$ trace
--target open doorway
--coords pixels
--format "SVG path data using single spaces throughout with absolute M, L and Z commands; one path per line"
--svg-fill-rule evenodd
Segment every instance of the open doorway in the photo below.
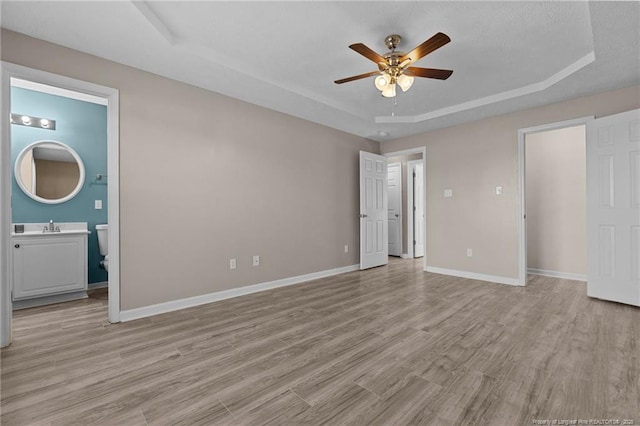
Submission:
M 587 273 L 586 180 L 586 123 L 592 118 L 589 117 L 519 130 L 520 189 L 521 193 L 520 256 L 520 285 L 525 285 L 529 274 L 585 281 Z
M 0 168 L 1 176 L 1 261 L 0 346 L 11 344 L 13 310 L 84 298 L 89 288 L 105 288 L 98 291 L 99 304 L 107 305 L 108 313 L 103 309 L 104 321 L 119 322 L 119 206 L 118 169 L 118 90 L 3 62 L 2 67 L 2 131 Z M 109 256 L 106 263 L 99 244 L 96 226 L 106 224 L 110 227 L 106 240 Z
M 403 151 L 383 154 L 387 157 L 388 165 L 388 183 L 389 201 L 388 205 L 389 237 L 389 255 L 399 257 L 403 259 L 410 259 L 424 257 L 426 249 L 426 244 L 425 193 L 425 148 L 416 148 Z M 425 257 L 423 268 L 426 264 Z

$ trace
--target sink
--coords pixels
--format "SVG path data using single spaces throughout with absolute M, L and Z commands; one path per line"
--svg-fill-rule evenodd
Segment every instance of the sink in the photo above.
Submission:
M 12 236 L 50 236 L 59 235 L 82 234 L 90 234 L 88 227 L 86 222 L 62 222 L 54 224 L 56 228 L 61 230 L 59 231 L 51 232 L 42 230 L 49 227 L 49 223 L 24 223 L 24 232 L 16 233 L 15 230 L 15 223 L 12 229 L 13 229 Z

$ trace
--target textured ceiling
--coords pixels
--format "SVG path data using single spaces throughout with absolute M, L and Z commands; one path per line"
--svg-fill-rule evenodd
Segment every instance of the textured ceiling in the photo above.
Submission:
M 1 14 L 3 27 L 178 80 L 368 138 L 382 141 L 489 116 L 640 83 L 640 3 L 632 2 L 272 2 L 3 2 Z M 381 98 L 371 78 L 337 86 L 332 80 L 375 70 L 376 65 L 347 48 L 350 43 L 362 42 L 382 54 L 386 49 L 382 40 L 390 32 L 404 36 L 399 50 L 409 50 L 439 31 L 450 35 L 452 42 L 417 62 L 416 66 L 453 69 L 455 73 L 447 81 L 417 79 L 412 88 L 393 99 Z

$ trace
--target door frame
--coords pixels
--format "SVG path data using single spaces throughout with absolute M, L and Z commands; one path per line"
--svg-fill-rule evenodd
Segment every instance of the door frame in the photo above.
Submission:
M 518 285 L 522 286 L 526 286 L 527 280 L 527 247 L 526 224 L 526 172 L 525 167 L 526 163 L 525 152 L 525 143 L 526 135 L 577 126 L 585 125 L 596 118 L 593 116 L 584 116 L 584 117 L 530 127 L 518 129 L 518 137 L 517 141 L 518 147 L 518 190 L 519 188 L 518 215 L 519 263 L 519 270 Z
M 400 201 L 398 222 L 399 230 L 399 242 L 400 258 L 404 254 L 402 249 L 403 243 L 403 238 L 402 227 L 403 223 L 402 218 L 403 213 L 402 196 L 403 185 L 402 180 L 402 162 L 396 162 L 392 163 L 387 163 L 387 179 L 389 172 L 389 166 L 395 164 L 399 165 L 400 169 L 400 176 L 399 180 L 400 190 Z M 388 181 L 387 184 L 388 187 Z
M 423 238 L 424 244 L 423 271 L 427 270 L 427 241 L 426 237 L 427 235 L 427 216 L 426 212 L 427 200 L 427 192 L 426 187 L 427 179 L 426 156 L 426 146 L 418 147 L 397 151 L 382 153 L 386 157 L 407 156 L 417 154 L 422 154 L 423 168 L 423 211 L 425 212 L 425 216 L 423 226 L 424 231 Z
M 14 78 L 52 86 L 107 99 L 107 175 L 109 176 L 108 195 L 109 250 L 110 258 L 108 284 L 108 319 L 111 323 L 120 322 L 120 218 L 119 195 L 119 93 L 117 89 L 2 61 L 0 65 L 0 86 L 2 94 L 0 98 L 0 122 L 2 129 L 0 136 L 0 196 L 0 348 L 11 344 L 12 303 L 11 296 L 11 279 L 12 275 L 10 257 L 12 212 L 11 205 L 11 132 L 9 120 L 11 105 L 11 79 Z
M 414 200 L 414 187 L 413 176 L 409 175 L 410 165 L 413 166 L 413 165 L 424 161 L 422 160 L 411 160 L 407 162 L 407 233 L 406 237 L 408 242 L 407 258 L 415 258 L 415 245 L 412 243 L 414 239 L 414 230 L 415 212 L 412 208 Z M 427 246 L 423 240 L 423 245 Z M 424 168 L 423 170 L 423 176 L 424 174 Z M 424 194 L 424 187 L 423 192 Z

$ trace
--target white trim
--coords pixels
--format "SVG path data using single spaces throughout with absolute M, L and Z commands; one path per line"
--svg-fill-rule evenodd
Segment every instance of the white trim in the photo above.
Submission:
M 595 53 L 592 51 L 568 66 L 542 81 L 524 86 L 511 90 L 480 98 L 443 108 L 423 114 L 412 116 L 378 116 L 374 119 L 376 123 L 416 123 L 459 112 L 518 97 L 545 90 L 558 82 L 583 68 L 595 60 Z
M 281 287 L 293 285 L 349 272 L 360 270 L 360 265 L 356 264 L 343 267 L 311 273 L 238 288 L 191 297 L 123 311 L 120 312 L 120 321 L 125 322 L 161 314 L 192 307 L 264 291 Z
M 8 346 L 11 342 L 12 338 L 11 322 L 12 314 L 10 258 L 11 225 L 11 153 L 9 116 L 10 112 L 10 90 L 6 90 L 10 87 L 10 75 L 3 65 L 0 69 L 0 132 L 0 182 L 4 183 L 0 185 L 0 347 Z
M 490 282 L 515 286 L 521 286 L 520 282 L 518 278 L 504 277 L 471 272 L 441 268 L 437 267 L 427 266 L 425 271 L 433 273 L 458 277 Z
M 387 178 L 389 171 L 389 167 L 393 165 L 398 165 L 400 170 L 399 184 L 400 188 L 400 206 L 398 214 L 399 214 L 398 218 L 399 236 L 399 245 L 400 257 L 402 257 L 403 243 L 404 237 L 402 232 L 403 226 L 403 210 L 402 195 L 403 191 L 402 172 L 402 162 L 387 163 Z
M 526 221 L 525 217 L 526 211 L 526 190 L 525 179 L 526 173 L 525 166 L 526 162 L 525 153 L 525 139 L 527 134 L 535 133 L 577 126 L 582 125 L 586 125 L 590 121 L 594 120 L 595 116 L 587 116 L 579 118 L 525 128 L 519 129 L 517 141 L 518 147 L 518 181 L 519 199 L 517 215 L 517 221 L 519 229 L 518 233 L 519 243 L 519 279 L 520 285 L 525 286 L 527 280 Z
M 400 257 L 403 259 L 410 259 L 413 257 L 411 256 L 410 255 L 406 253 L 402 253 Z
M 407 245 L 408 253 L 407 253 L 410 258 L 414 258 L 415 254 L 414 252 L 415 246 L 413 243 L 414 223 L 415 217 L 414 219 L 415 212 L 412 207 L 413 205 L 413 193 L 414 191 L 413 174 L 409 175 L 409 171 L 416 165 L 421 162 L 424 166 L 424 160 L 411 160 L 407 162 L 407 234 L 406 236 L 408 244 Z
M 423 271 L 427 271 L 427 234 L 428 230 L 426 221 L 427 217 L 426 211 L 427 197 L 426 189 L 427 187 L 426 183 L 427 177 L 426 152 L 426 146 L 419 147 L 413 148 L 403 150 L 385 153 L 381 154 L 387 157 L 408 156 L 416 154 L 422 154 L 423 170 L 423 211 L 425 212 L 424 225 L 424 233 L 423 238 L 424 244 Z
M 536 275 L 555 278 L 580 281 L 587 282 L 587 276 L 582 274 L 571 273 L 555 271 L 547 270 L 532 268 L 527 269 L 528 274 Z
M 0 185 L 0 335 L 0 346 L 5 346 L 11 343 L 11 320 L 12 316 L 11 291 L 11 265 L 9 260 L 10 248 L 11 208 L 10 204 L 11 182 L 11 137 L 9 119 L 11 100 L 10 93 L 11 79 L 14 78 L 87 94 L 107 99 L 107 139 L 109 184 L 108 189 L 109 212 L 108 219 L 110 226 L 109 238 L 110 260 L 109 289 L 109 322 L 119 322 L 120 300 L 119 214 L 119 171 L 118 167 L 119 157 L 119 91 L 116 89 L 2 61 L 0 64 L 1 74 L 1 103 L 0 120 L 2 131 L 0 143 L 0 181 L 4 184 Z
M 108 287 L 108 281 L 102 281 L 104 282 L 89 283 L 88 286 L 88 290 L 98 289 L 100 288 L 104 288 Z
M 108 102 L 106 98 L 61 88 L 16 78 L 11 78 L 11 86 L 49 94 L 53 95 L 77 100 L 106 106 Z

